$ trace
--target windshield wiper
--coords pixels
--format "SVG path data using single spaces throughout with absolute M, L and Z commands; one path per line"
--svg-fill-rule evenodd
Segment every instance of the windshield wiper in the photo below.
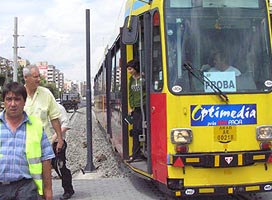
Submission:
M 227 103 L 228 103 L 229 100 L 227 95 L 221 90 L 206 76 L 199 70 L 192 67 L 191 63 L 187 62 L 186 61 L 183 65 L 194 77 L 200 81 L 203 85 L 208 84 L 213 91 L 219 96 L 221 100 Z

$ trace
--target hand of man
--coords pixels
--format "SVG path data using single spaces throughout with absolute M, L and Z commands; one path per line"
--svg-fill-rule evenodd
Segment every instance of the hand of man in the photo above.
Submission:
M 58 118 L 51 120 L 51 123 L 54 129 L 56 134 L 57 134 L 58 143 L 57 145 L 56 152 L 58 153 L 61 149 L 64 143 L 61 130 L 61 126 L 60 122 Z
M 58 139 L 57 148 L 56 146 L 56 151 L 57 153 L 60 152 L 64 144 L 64 143 L 63 139 L 59 140 L 61 139 Z

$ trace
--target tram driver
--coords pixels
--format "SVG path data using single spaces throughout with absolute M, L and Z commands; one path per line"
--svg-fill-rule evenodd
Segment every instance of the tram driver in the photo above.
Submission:
M 215 72 L 227 72 L 231 71 L 236 73 L 235 74 L 236 77 L 241 75 L 241 71 L 238 69 L 228 64 L 227 65 L 226 58 L 222 52 L 218 51 L 216 51 L 216 52 L 212 54 L 213 62 L 213 66 L 207 65 L 203 65 L 202 67 L 202 71 Z

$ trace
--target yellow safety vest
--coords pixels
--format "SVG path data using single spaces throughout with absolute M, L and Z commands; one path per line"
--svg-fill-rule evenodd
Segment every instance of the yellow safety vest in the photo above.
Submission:
M 42 170 L 42 163 L 41 158 L 42 154 L 41 150 L 42 128 L 42 123 L 40 119 L 33 116 L 28 116 L 31 122 L 32 123 L 26 123 L 26 156 L 29 166 L 29 170 L 32 177 L 37 187 L 39 195 L 43 195 L 43 191 Z

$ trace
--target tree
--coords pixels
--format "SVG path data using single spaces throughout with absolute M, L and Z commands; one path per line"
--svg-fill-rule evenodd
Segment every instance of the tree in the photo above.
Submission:
M 18 66 L 17 70 L 18 82 L 24 84 L 25 84 L 24 78 L 23 75 L 23 70 L 24 66 L 20 66 L 22 65 Z
M 57 98 L 59 97 L 59 93 L 58 88 L 57 88 L 55 83 L 47 83 L 44 85 L 43 86 L 49 89 L 56 99 Z

